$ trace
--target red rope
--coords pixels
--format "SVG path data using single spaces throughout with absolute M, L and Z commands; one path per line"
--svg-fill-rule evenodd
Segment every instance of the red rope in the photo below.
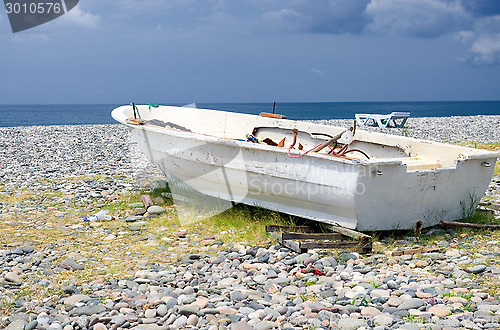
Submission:
M 288 150 L 288 156 L 291 158 L 300 158 L 304 156 L 315 149 L 316 148 L 321 145 L 321 143 L 311 149 L 307 151 L 301 155 L 297 156 L 292 156 L 290 153 L 290 152 L 293 147 L 294 146 L 290 146 Z

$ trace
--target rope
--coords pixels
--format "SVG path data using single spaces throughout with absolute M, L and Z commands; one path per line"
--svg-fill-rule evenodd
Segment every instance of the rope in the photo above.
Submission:
M 149 110 L 151 110 L 152 106 L 154 108 L 157 108 L 161 106 L 167 106 L 164 104 L 154 104 L 148 103 L 147 105 L 149 106 Z
M 139 111 L 137 107 L 134 103 L 129 104 L 132 106 L 133 106 L 134 112 L 136 112 L 138 117 L 139 117 L 140 120 L 141 118 Z
M 292 156 L 290 153 L 290 152 L 293 147 L 294 146 L 290 146 L 288 150 L 288 156 L 291 158 L 300 158 L 306 155 L 310 152 L 314 150 L 316 148 L 321 145 L 321 143 L 311 149 L 302 154 L 298 156 Z

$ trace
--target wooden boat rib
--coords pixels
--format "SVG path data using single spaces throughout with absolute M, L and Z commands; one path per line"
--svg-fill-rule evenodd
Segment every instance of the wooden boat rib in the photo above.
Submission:
M 493 172 L 498 153 L 350 128 L 354 133 L 354 141 L 350 143 L 346 128 L 268 117 L 204 109 L 165 106 L 153 107 L 145 105 L 134 106 L 117 107 L 112 113 L 114 119 L 130 128 L 132 135 L 145 155 L 158 165 L 168 178 L 177 180 L 204 194 L 230 201 L 254 205 L 326 223 L 364 231 L 379 230 L 412 229 L 416 224 L 425 227 L 438 224 L 442 220 L 448 221 L 462 218 L 475 208 L 487 188 Z

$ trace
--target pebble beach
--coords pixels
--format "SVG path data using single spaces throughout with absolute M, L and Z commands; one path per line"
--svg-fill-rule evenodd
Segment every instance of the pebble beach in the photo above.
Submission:
M 161 172 L 141 154 L 123 125 L 75 125 L 62 126 L 1 127 L 0 135 L 0 327 L 12 330 L 50 329 L 54 330 L 159 329 L 378 329 L 500 329 L 500 231 L 466 230 L 440 227 L 425 229 L 421 238 L 410 235 L 381 235 L 374 239 L 373 253 L 365 256 L 352 251 L 311 250 L 307 253 L 297 254 L 269 240 L 257 246 L 238 241 L 233 242 L 192 230 L 167 231 L 161 228 L 154 231 L 145 229 L 156 220 L 155 213 L 175 212 L 174 207 L 167 204 L 146 217 L 109 211 L 114 218 L 107 222 L 86 222 L 83 218 L 163 178 Z M 470 117 L 409 118 L 407 129 L 385 129 L 387 133 L 451 143 L 500 143 L 500 116 L 474 116 Z M 493 177 L 483 202 L 500 209 L 500 177 Z M 330 120 L 323 123 L 346 127 L 352 124 L 352 120 Z

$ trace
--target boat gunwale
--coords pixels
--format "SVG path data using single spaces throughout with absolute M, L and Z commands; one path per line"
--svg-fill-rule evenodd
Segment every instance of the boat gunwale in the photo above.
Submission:
M 247 141 L 196 132 L 190 132 L 168 127 L 141 125 L 130 124 L 126 122 L 127 117 L 124 112 L 126 106 L 121 106 L 112 110 L 112 115 L 114 119 L 132 129 L 137 129 L 153 131 L 162 134 L 169 134 L 177 137 L 200 141 L 201 136 L 205 142 L 221 145 L 227 145 L 229 141 L 242 149 L 276 152 L 288 155 L 288 148 L 281 148 L 264 144 L 254 143 Z M 399 136 L 393 135 L 400 140 L 439 146 L 445 146 L 452 149 L 459 150 L 463 150 L 465 154 L 461 154 L 455 158 L 456 163 L 467 160 L 487 160 L 500 158 L 500 152 L 491 151 L 446 143 L 403 136 Z M 390 158 L 358 159 L 339 157 L 318 153 L 311 153 L 304 156 L 352 165 L 365 166 L 400 165 L 406 166 L 404 162 L 405 157 Z M 321 126 L 345 130 L 344 127 L 287 119 L 271 119 L 274 121 L 289 123 L 299 122 L 316 126 Z M 191 110 L 212 111 L 227 114 L 234 114 L 252 117 L 260 117 L 256 115 L 239 113 L 212 109 L 192 108 L 186 108 Z M 386 137 L 392 135 L 386 133 L 369 131 L 357 128 L 368 136 L 373 136 Z M 292 148 L 291 154 L 295 156 L 299 156 L 304 153 Z M 423 171 L 443 170 L 447 168 L 418 170 Z M 365 138 L 357 140 L 369 143 L 374 143 Z M 171 108 L 183 108 L 172 106 L 161 106 Z M 293 129 L 285 127 L 277 126 L 277 128 L 288 129 Z M 125 118 L 125 121 L 119 120 Z M 400 146 L 399 143 L 394 146 Z
M 126 126 L 132 129 L 139 130 L 137 129 L 152 131 L 164 135 L 170 135 L 179 138 L 188 138 L 189 140 L 205 142 L 218 145 L 233 145 L 242 149 L 263 151 L 288 155 L 288 149 L 272 146 L 265 144 L 261 144 L 229 138 L 220 137 L 208 134 L 193 132 L 186 132 L 178 129 L 148 126 L 139 126 L 127 123 Z M 352 159 L 348 158 L 334 157 L 330 155 L 315 153 L 310 153 L 305 156 L 318 158 L 327 161 L 333 161 L 351 165 L 369 165 L 369 160 Z M 293 149 L 292 148 L 291 155 L 298 156 L 302 154 L 299 150 Z M 292 157 L 288 157 L 291 159 L 296 159 Z M 204 139 L 200 139 L 201 136 Z

